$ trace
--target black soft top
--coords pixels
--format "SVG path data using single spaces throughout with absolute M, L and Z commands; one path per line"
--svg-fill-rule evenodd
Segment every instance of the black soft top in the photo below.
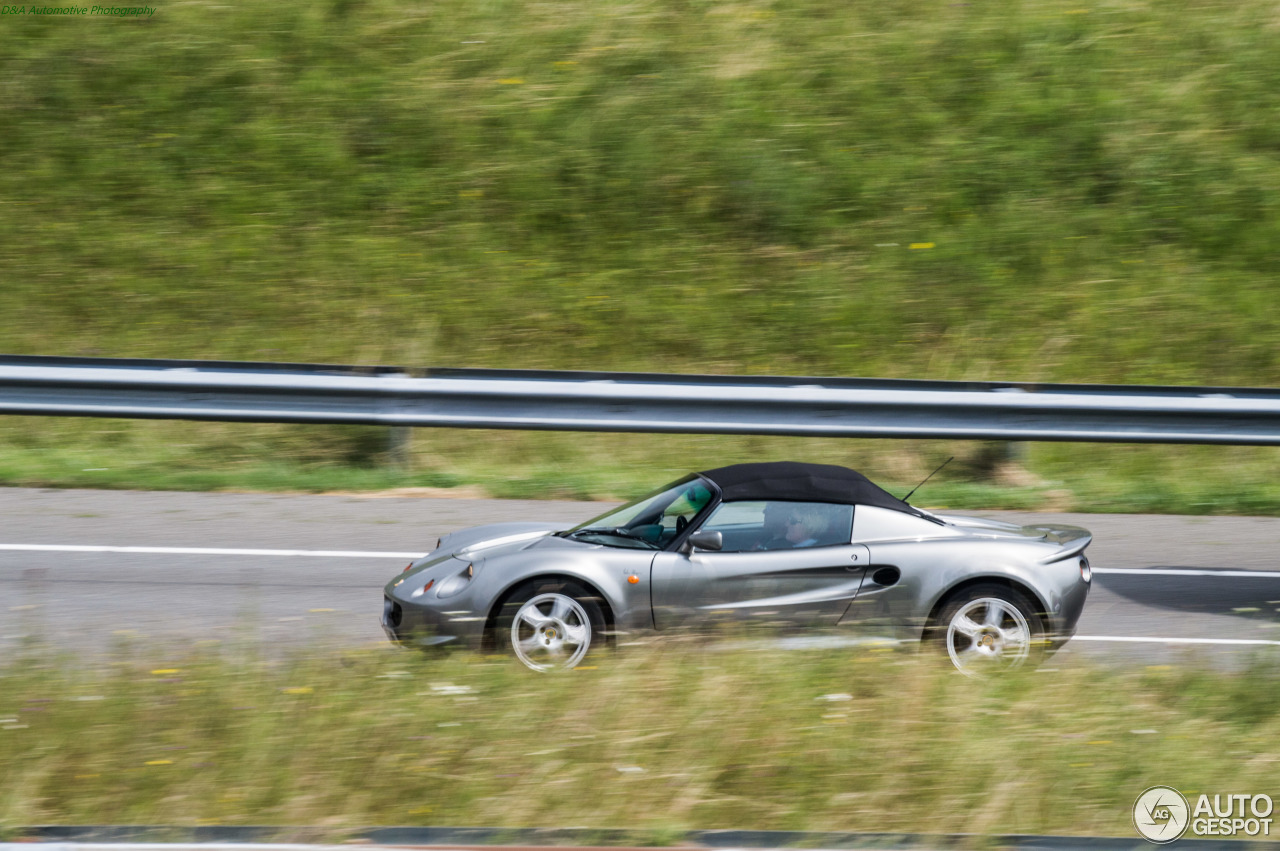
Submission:
M 878 506 L 919 516 L 925 516 L 922 512 L 890 494 L 856 471 L 841 466 L 788 462 L 738 464 L 705 471 L 699 474 L 718 485 L 724 501 L 753 500 L 783 500 Z

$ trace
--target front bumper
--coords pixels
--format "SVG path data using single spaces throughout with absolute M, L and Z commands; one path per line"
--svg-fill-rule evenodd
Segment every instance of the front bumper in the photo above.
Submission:
M 384 606 L 380 624 L 391 642 L 408 646 L 432 647 L 445 646 L 458 646 L 477 647 L 483 630 L 482 618 L 464 616 L 460 611 L 451 618 L 445 613 L 397 600 L 389 595 L 384 595 Z

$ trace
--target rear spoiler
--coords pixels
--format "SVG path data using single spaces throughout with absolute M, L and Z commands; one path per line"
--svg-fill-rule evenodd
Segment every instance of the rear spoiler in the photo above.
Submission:
M 1081 554 L 1092 541 L 1092 534 L 1086 530 L 1078 527 L 1064 526 L 1053 527 L 1031 527 L 1044 532 L 1044 541 L 1058 544 L 1063 548 L 1038 561 L 1043 564 L 1055 563 Z

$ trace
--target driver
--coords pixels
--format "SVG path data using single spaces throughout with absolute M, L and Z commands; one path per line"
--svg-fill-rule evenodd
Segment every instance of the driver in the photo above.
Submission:
M 787 528 L 785 539 L 790 547 L 801 548 L 814 546 L 819 543 L 819 536 L 826 531 L 828 524 L 826 513 L 819 508 L 812 506 L 800 506 L 791 512 L 787 520 Z
M 772 502 L 765 505 L 762 536 L 753 549 L 757 551 L 809 547 L 817 544 L 820 536 L 828 527 L 828 519 L 819 507 L 781 502 Z

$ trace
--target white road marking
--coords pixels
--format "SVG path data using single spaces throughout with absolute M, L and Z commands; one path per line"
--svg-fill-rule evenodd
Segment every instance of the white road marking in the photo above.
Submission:
M 420 552 L 295 550 L 273 549 L 170 547 L 32 544 L 0 544 L 0 551 L 145 554 L 287 557 L 419 559 L 427 554 Z M 1133 575 L 1280 579 L 1280 572 L 1266 571 L 1161 568 L 1111 568 L 1093 567 L 1093 573 L 1100 575 Z
M 1095 568 L 1091 571 L 1095 574 L 1108 575 L 1149 575 L 1172 576 L 1198 576 L 1232 578 L 1259 578 L 1280 579 L 1280 572 L 1268 571 L 1193 569 L 1163 568 Z
M 419 559 L 426 553 L 347 551 L 252 549 L 174 547 L 54 545 L 22 544 L 0 544 L 0 550 L 42 552 L 149 554 L 287 557 L 297 557 Z
M 1244 645 L 1267 646 L 1280 646 L 1280 640 L 1246 639 L 1214 638 L 1179 638 L 1157 637 L 1103 636 L 1088 636 L 1076 635 L 1070 640 L 1078 641 L 1114 642 L 1121 643 L 1152 643 L 1175 644 L 1204 645 Z

